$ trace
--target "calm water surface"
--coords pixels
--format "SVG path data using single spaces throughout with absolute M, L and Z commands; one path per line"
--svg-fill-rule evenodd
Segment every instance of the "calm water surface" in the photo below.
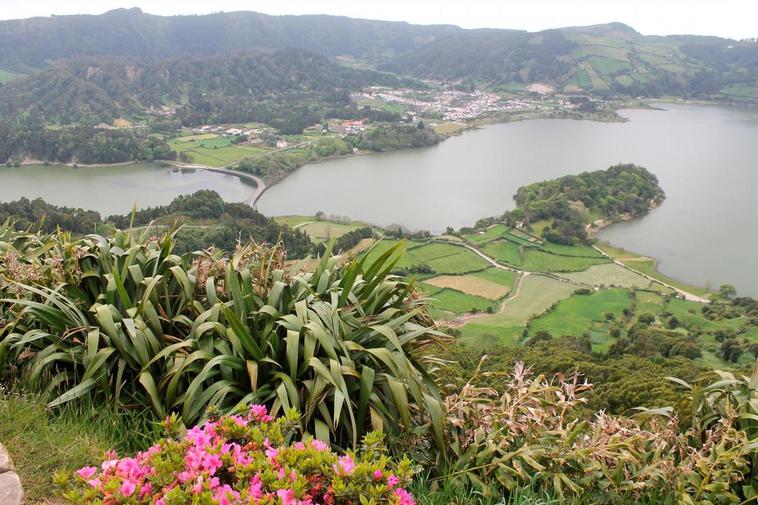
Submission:
M 103 216 L 128 213 L 135 205 L 140 208 L 167 204 L 177 196 L 192 193 L 201 189 L 214 189 L 227 201 L 233 202 L 245 200 L 256 187 L 233 176 L 198 170 L 179 171 L 146 163 L 111 167 L 82 167 L 76 168 L 53 165 L 49 166 L 35 165 L 16 168 L 0 167 L 0 201 L 16 200 L 21 197 L 33 198 L 40 197 L 49 203 L 70 206 L 99 211 Z
M 328 213 L 344 215 L 381 225 L 402 224 L 411 228 L 440 232 L 448 225 L 458 228 L 514 207 L 512 196 L 521 185 L 567 174 L 607 168 L 610 164 L 630 162 L 644 166 L 658 176 L 668 198 L 660 208 L 636 221 L 613 226 L 603 231 L 600 238 L 659 259 L 661 271 L 678 279 L 700 284 L 733 283 L 741 293 L 758 296 L 758 109 L 665 104 L 665 111 L 645 110 L 621 111 L 631 121 L 614 124 L 566 120 L 539 120 L 496 125 L 466 133 L 434 147 L 336 160 L 304 167 L 267 191 L 259 202 L 259 209 L 268 215 Z

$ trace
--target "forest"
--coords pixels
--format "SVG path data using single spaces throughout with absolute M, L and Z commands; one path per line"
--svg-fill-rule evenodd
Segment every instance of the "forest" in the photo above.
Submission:
M 529 227 L 539 221 L 548 221 L 550 225 L 543 228 L 542 237 L 552 242 L 567 245 L 588 241 L 587 226 L 597 219 L 615 221 L 622 218 L 630 219 L 644 214 L 664 200 L 665 194 L 659 185 L 657 177 L 642 167 L 630 164 L 620 164 L 607 169 L 538 182 L 519 188 L 514 198 L 517 208 L 504 213 L 501 217 L 480 220 L 477 224 L 478 228 L 500 221 L 506 222 L 511 226 L 519 225 Z
M 177 156 L 167 143 L 160 138 L 135 129 L 108 129 L 84 126 L 63 127 L 55 129 L 49 128 L 38 122 L 30 121 L 0 123 L 0 163 L 18 164 L 26 158 L 47 162 L 93 164 L 118 163 L 132 161 L 175 160 Z
M 177 118 L 186 126 L 209 123 L 250 122 L 263 122 L 280 129 L 284 133 L 300 133 L 304 127 L 320 122 L 325 117 L 360 117 L 357 107 L 350 102 L 349 92 L 371 85 L 396 85 L 401 82 L 397 77 L 373 71 L 353 69 L 340 65 L 325 57 L 302 49 L 279 49 L 213 57 L 192 57 L 154 61 L 122 58 L 72 59 L 0 87 L 0 112 L 4 117 L 28 116 L 45 118 L 48 123 L 68 124 L 75 123 L 94 125 L 104 122 L 110 124 L 117 118 L 143 116 L 148 109 L 166 106 L 175 109 Z
M 115 229 L 127 229 L 132 226 L 140 228 L 151 226 L 156 229 L 178 229 L 175 235 L 176 250 L 182 252 L 196 251 L 211 248 L 233 251 L 239 242 L 254 240 L 261 243 L 275 244 L 281 242 L 285 250 L 293 257 L 303 257 L 311 252 L 313 246 L 306 235 L 287 226 L 280 225 L 245 204 L 224 202 L 215 191 L 201 190 L 191 195 L 179 196 L 168 205 L 137 210 L 131 214 L 110 216 L 103 218 L 97 212 L 48 204 L 41 199 L 30 200 L 25 198 L 12 202 L 0 203 L 0 222 L 12 223 L 19 230 L 32 229 L 52 233 L 60 229 L 79 236 L 91 233 L 108 233 Z

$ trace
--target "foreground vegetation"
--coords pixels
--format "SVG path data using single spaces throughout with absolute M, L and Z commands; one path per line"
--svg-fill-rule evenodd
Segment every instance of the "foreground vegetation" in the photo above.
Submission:
M 687 347 L 640 321 L 630 332 L 630 341 L 607 352 L 612 361 L 591 354 L 582 338 L 551 339 L 543 328 L 535 328 L 533 342 L 521 348 L 489 349 L 493 356 L 481 362 L 475 352 L 454 346 L 435 328 L 417 286 L 389 273 L 397 266 L 398 243 L 346 262 L 325 253 L 311 273 L 285 264 L 282 250 L 249 244 L 227 257 L 210 252 L 173 254 L 173 236 L 117 232 L 113 237 L 30 234 L 5 227 L 2 232 L 0 355 L 5 383 L 44 395 L 54 421 L 39 425 L 43 434 L 53 429 L 80 430 L 82 423 L 58 428 L 71 412 L 118 419 L 117 424 L 93 423 L 93 436 L 122 450 L 145 449 L 154 442 L 151 421 L 174 415 L 171 424 L 200 425 L 255 401 L 265 403 L 277 417 L 294 408 L 302 415 L 283 422 L 338 449 L 355 449 L 372 429 L 382 431 L 391 454 L 405 454 L 420 465 L 428 501 L 462 492 L 469 496 L 503 497 L 516 503 L 528 496 L 613 503 L 639 500 L 737 503 L 755 495 L 756 379 L 727 373 L 704 375 L 667 349 Z M 68 498 L 85 504 L 105 491 L 130 496 L 134 490 L 119 473 L 119 480 L 87 495 L 84 481 L 68 481 Z M 462 247 L 438 244 L 418 247 L 414 257 L 434 260 Z M 233 497 L 249 487 L 247 481 L 222 471 L 219 482 Z M 183 443 L 164 441 L 159 452 L 185 450 Z M 40 483 L 42 468 L 27 467 L 22 474 Z M 83 442 L 78 462 L 102 442 Z M 572 371 L 577 367 L 595 384 L 595 392 Z M 197 469 L 204 482 L 214 476 L 214 469 Z M 544 370 L 544 375 L 532 376 L 523 362 Z M 754 310 L 740 301 L 726 312 Z M 630 349 L 636 345 L 653 353 L 647 359 Z M 627 300 L 612 298 L 618 317 Z M 642 405 L 650 407 L 642 416 L 626 417 Z M 0 424 L 1 433 L 18 433 L 19 428 Z M 31 447 L 37 445 L 39 436 L 24 432 Z M 672 383 L 663 378 L 673 372 L 685 380 Z M 23 408 L 13 407 L 13 419 L 23 418 Z M 213 444 L 201 449 L 211 455 L 218 450 Z M 21 397 L 10 394 L 4 398 L 9 405 Z M 148 462 L 152 450 L 134 460 Z M 11 450 L 21 450 L 16 434 Z M 236 422 L 220 421 L 234 431 Z M 307 491 L 295 486 L 296 497 Z

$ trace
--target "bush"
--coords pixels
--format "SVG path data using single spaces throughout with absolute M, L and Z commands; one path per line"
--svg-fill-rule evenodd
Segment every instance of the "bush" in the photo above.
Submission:
M 414 500 L 405 488 L 410 478 L 410 463 L 406 458 L 395 465 L 387 456 L 378 433 L 366 435 L 359 453 L 351 452 L 338 456 L 324 442 L 308 437 L 293 443 L 299 419 L 294 411 L 274 420 L 262 405 L 252 405 L 244 414 L 212 419 L 201 427 L 195 427 L 187 431 L 178 429 L 176 417 L 164 421 L 170 436 L 133 457 L 117 459 L 114 453 L 99 467 L 83 467 L 72 476 L 64 474 L 56 476 L 56 483 L 61 487 L 64 497 L 74 504 L 182 505 L 189 503 L 229 505 L 256 504 L 306 505 L 322 503 L 333 505 L 362 503 L 402 505 L 414 505 Z
M 674 496 L 682 503 L 739 503 L 741 493 L 751 496 L 750 458 L 755 456 L 754 441 L 749 441 L 750 432 L 742 425 L 749 417 L 735 408 L 723 409 L 716 417 L 709 413 L 698 420 L 709 420 L 707 424 L 695 423 L 683 433 L 679 431 L 678 419 L 670 410 L 648 411 L 640 418 L 613 416 L 598 411 L 592 419 L 582 420 L 580 413 L 587 401 L 585 396 L 593 387 L 579 380 L 577 375 L 566 377 L 558 375 L 551 381 L 542 376 L 534 377 L 520 362 L 510 374 L 504 393 L 500 395 L 493 389 L 467 383 L 459 393 L 445 398 L 449 466 L 447 473 L 456 485 L 477 488 L 486 496 L 504 489 L 512 493 L 524 488 L 541 490 L 561 496 L 580 496 L 593 499 L 595 503 L 611 503 L 623 496 L 644 497 L 659 495 Z
M 364 259 L 344 262 L 337 256 L 323 256 L 313 273 L 289 269 L 281 249 L 248 244 L 229 257 L 211 252 L 173 254 L 173 236 L 152 237 L 118 232 L 113 238 L 90 236 L 74 242 L 64 235 L 21 234 L 0 228 L 0 245 L 6 252 L 0 259 L 0 320 L 0 366 L 57 396 L 49 407 L 88 398 L 117 410 L 150 408 L 158 418 L 178 412 L 186 423 L 197 423 L 210 406 L 226 412 L 240 404 L 265 403 L 276 413 L 294 408 L 302 412 L 303 428 L 322 439 L 330 438 L 341 447 L 355 447 L 366 432 L 379 429 L 398 439 L 407 439 L 414 429 L 426 424 L 429 409 L 439 410 L 438 394 L 426 371 L 424 348 L 438 338 L 421 296 L 406 281 L 388 275 L 397 246 L 370 263 Z M 441 437 L 441 420 L 434 423 L 437 442 Z

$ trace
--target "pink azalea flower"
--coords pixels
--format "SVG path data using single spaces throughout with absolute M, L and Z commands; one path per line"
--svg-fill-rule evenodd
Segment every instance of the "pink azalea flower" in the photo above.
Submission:
M 278 457 L 279 451 L 273 447 L 269 447 L 265 452 L 266 455 L 269 459 L 271 463 L 276 463 L 276 458 Z
M 249 489 L 249 493 L 251 497 L 255 500 L 259 500 L 263 496 L 262 487 L 262 483 L 259 475 L 257 473 L 253 478 Z
M 293 489 L 281 489 L 277 491 L 277 495 L 280 499 L 283 505 L 297 505 L 297 501 L 294 495 L 295 493 Z
M 97 471 L 97 467 L 84 467 L 79 470 L 75 473 L 84 480 L 89 480 Z
M 391 474 L 387 479 L 387 484 L 390 489 L 394 488 L 400 481 L 398 477 L 393 474 Z
M 383 476 L 383 474 L 381 470 L 376 470 L 373 474 L 373 479 L 376 480 L 380 480 Z
M 249 410 L 250 416 L 253 420 L 266 423 L 272 421 L 273 417 L 267 414 L 267 410 L 265 406 L 261 405 L 251 405 Z
M 142 487 L 139 494 L 140 498 L 142 499 L 146 496 L 152 493 L 152 484 L 148 483 L 147 483 L 142 486 Z
M 126 497 L 128 497 L 132 495 L 136 489 L 136 484 L 130 480 L 125 480 L 122 484 L 122 485 L 120 489 L 122 495 Z
M 409 492 L 402 488 L 395 489 L 395 495 L 399 498 L 398 505 L 415 505 L 415 501 L 412 496 Z
M 329 449 L 329 446 L 325 443 L 317 439 L 313 439 L 310 444 L 311 448 L 318 451 L 325 451 Z
M 352 474 L 355 469 L 355 464 L 352 458 L 348 455 L 343 455 L 338 460 L 338 465 L 340 466 L 334 465 L 334 468 L 337 473 L 341 473 L 347 475 Z

